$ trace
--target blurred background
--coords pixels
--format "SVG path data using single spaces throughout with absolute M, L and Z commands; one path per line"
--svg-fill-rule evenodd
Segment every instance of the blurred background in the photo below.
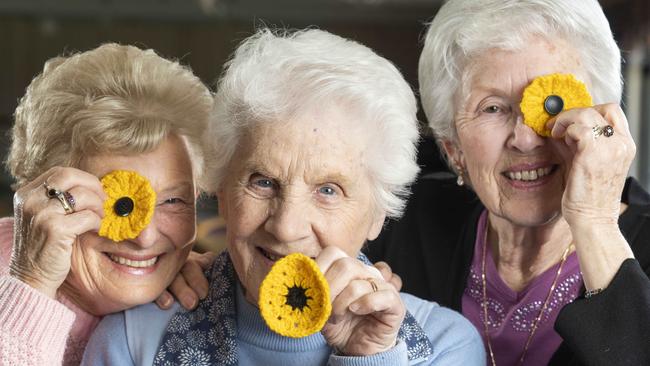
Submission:
M 105 42 L 116 42 L 154 49 L 163 56 L 176 59 L 189 66 L 206 84 L 213 86 L 225 61 L 240 41 L 254 32 L 255 27 L 261 24 L 294 28 L 314 26 L 363 43 L 395 63 L 413 88 L 417 90 L 417 66 L 424 24 L 433 17 L 444 0 L 56 0 L 0 0 L 0 156 L 4 162 L 9 143 L 7 132 L 12 124 L 13 112 L 27 85 L 41 70 L 45 60 L 60 54 L 91 49 Z M 650 191 L 650 0 L 600 0 L 614 31 L 615 36 L 624 53 L 625 94 L 623 107 L 626 112 L 638 148 L 637 157 L 630 171 Z M 216 216 L 216 201 L 206 198 L 200 205 L 199 247 L 217 251 L 223 244 L 224 225 Z M 0 174 L 0 217 L 12 214 L 11 179 L 3 168 Z M 430 139 L 425 139 L 421 148 L 421 164 L 431 169 L 443 166 Z

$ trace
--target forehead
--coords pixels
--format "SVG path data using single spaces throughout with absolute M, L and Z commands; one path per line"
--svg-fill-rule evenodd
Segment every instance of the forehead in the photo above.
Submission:
M 364 150 L 367 144 L 367 139 L 358 113 L 345 108 L 330 107 L 309 110 L 287 120 L 255 123 L 243 137 L 234 158 L 240 163 L 245 159 L 248 169 L 261 169 L 279 177 L 300 174 L 308 177 L 334 174 L 343 175 L 357 175 L 363 167 Z
M 135 154 L 122 154 L 110 153 L 93 155 L 83 158 L 80 163 L 80 168 L 95 175 L 100 178 L 113 170 L 128 170 L 136 172 L 150 180 L 153 187 L 157 189 L 165 189 L 174 186 L 191 185 L 193 181 L 192 166 L 190 156 L 185 141 L 179 137 L 171 136 L 165 140 L 153 150 L 147 152 Z
M 472 87 L 481 86 L 488 88 L 503 88 L 507 86 L 515 93 L 519 92 L 536 77 L 552 73 L 573 73 L 580 79 L 587 82 L 586 78 L 578 52 L 567 42 L 560 38 L 550 40 L 540 37 L 530 37 L 525 46 L 518 50 L 488 49 L 473 57 L 465 70 L 463 84 L 471 87 L 467 89 L 471 92 Z

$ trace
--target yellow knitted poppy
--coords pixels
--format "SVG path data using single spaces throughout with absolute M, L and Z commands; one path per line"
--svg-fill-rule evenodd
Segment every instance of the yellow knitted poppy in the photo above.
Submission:
M 139 234 L 150 222 L 154 211 L 156 195 L 147 179 L 134 172 L 121 170 L 116 170 L 104 176 L 101 181 L 104 190 L 108 197 L 104 202 L 104 217 L 101 222 L 99 235 L 117 242 L 130 239 L 136 238 Z
M 259 291 L 259 307 L 262 315 L 270 329 L 281 335 L 296 338 L 305 337 L 321 330 L 331 313 L 331 306 L 329 290 L 329 285 L 315 262 L 310 258 L 300 253 L 294 253 L 283 258 L 276 262 L 261 284 Z
M 522 99 L 520 106 L 524 119 L 524 123 L 532 128 L 537 134 L 547 137 L 551 136 L 551 131 L 546 128 L 546 123 L 552 116 L 545 108 L 546 99 L 550 96 L 555 96 L 560 97 L 563 103 L 561 110 L 566 110 L 574 108 L 581 108 L 588 107 L 593 105 L 592 99 L 585 85 L 571 74 L 558 74 L 556 73 L 535 78 L 524 90 Z

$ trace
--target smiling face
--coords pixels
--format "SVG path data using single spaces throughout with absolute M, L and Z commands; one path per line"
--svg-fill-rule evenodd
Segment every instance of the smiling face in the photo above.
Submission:
M 463 89 L 455 99 L 457 107 L 455 118 L 458 139 L 457 143 L 445 142 L 444 146 L 452 162 L 463 167 L 472 187 L 490 212 L 517 225 L 528 226 L 542 225 L 559 217 L 566 171 L 570 165 L 559 144 L 551 139 L 538 136 L 530 127 L 524 125 L 519 105 L 524 89 L 535 77 L 552 73 L 573 73 L 589 86 L 589 82 L 581 71 L 579 57 L 569 44 L 560 39 L 554 39 L 552 43 L 540 38 L 531 38 L 525 47 L 519 51 L 489 50 L 475 58 L 475 62 L 467 66 Z
M 290 121 L 270 123 L 259 122 L 249 129 L 241 139 L 218 194 L 220 212 L 226 220 L 228 249 L 238 276 L 246 291 L 246 297 L 252 303 L 257 303 L 259 285 L 276 260 L 291 253 L 299 252 L 313 258 L 326 246 L 336 246 L 354 258 L 367 239 L 375 238 L 382 227 L 384 216 L 377 211 L 372 195 L 372 189 L 365 165 L 364 148 L 367 142 L 361 128 L 353 127 L 358 119 L 348 110 L 329 108 L 305 113 Z
M 150 224 L 134 239 L 117 243 L 91 232 L 80 235 L 73 248 L 71 271 L 63 287 L 64 292 L 72 292 L 75 296 L 68 296 L 83 302 L 82 306 L 96 314 L 105 314 L 152 301 L 169 285 L 184 262 L 191 248 L 190 243 L 195 239 L 195 190 L 190 158 L 184 140 L 174 136 L 167 139 L 151 152 L 128 156 L 106 155 L 91 156 L 82 160 L 80 167 L 100 178 L 113 170 L 133 170 L 148 179 L 157 195 L 155 210 Z

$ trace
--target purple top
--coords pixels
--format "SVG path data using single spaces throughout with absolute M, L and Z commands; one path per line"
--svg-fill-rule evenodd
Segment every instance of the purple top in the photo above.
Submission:
M 516 292 L 509 288 L 499 276 L 490 250 L 486 255 L 486 270 L 488 327 L 496 365 L 517 365 L 534 322 L 545 301 L 558 269 L 559 263 L 555 264 L 528 284 L 522 291 Z M 560 309 L 578 297 L 582 282 L 577 256 L 574 251 L 567 259 L 557 282 L 554 292 L 540 321 L 526 353 L 524 361 L 524 365 L 547 365 L 553 355 L 558 348 L 562 340 L 553 327 Z M 479 219 L 474 254 L 466 287 L 462 299 L 462 313 L 478 330 L 484 341 L 489 365 L 490 361 L 484 325 L 482 279 L 481 281 L 483 248 L 487 219 L 487 211 L 484 211 Z

